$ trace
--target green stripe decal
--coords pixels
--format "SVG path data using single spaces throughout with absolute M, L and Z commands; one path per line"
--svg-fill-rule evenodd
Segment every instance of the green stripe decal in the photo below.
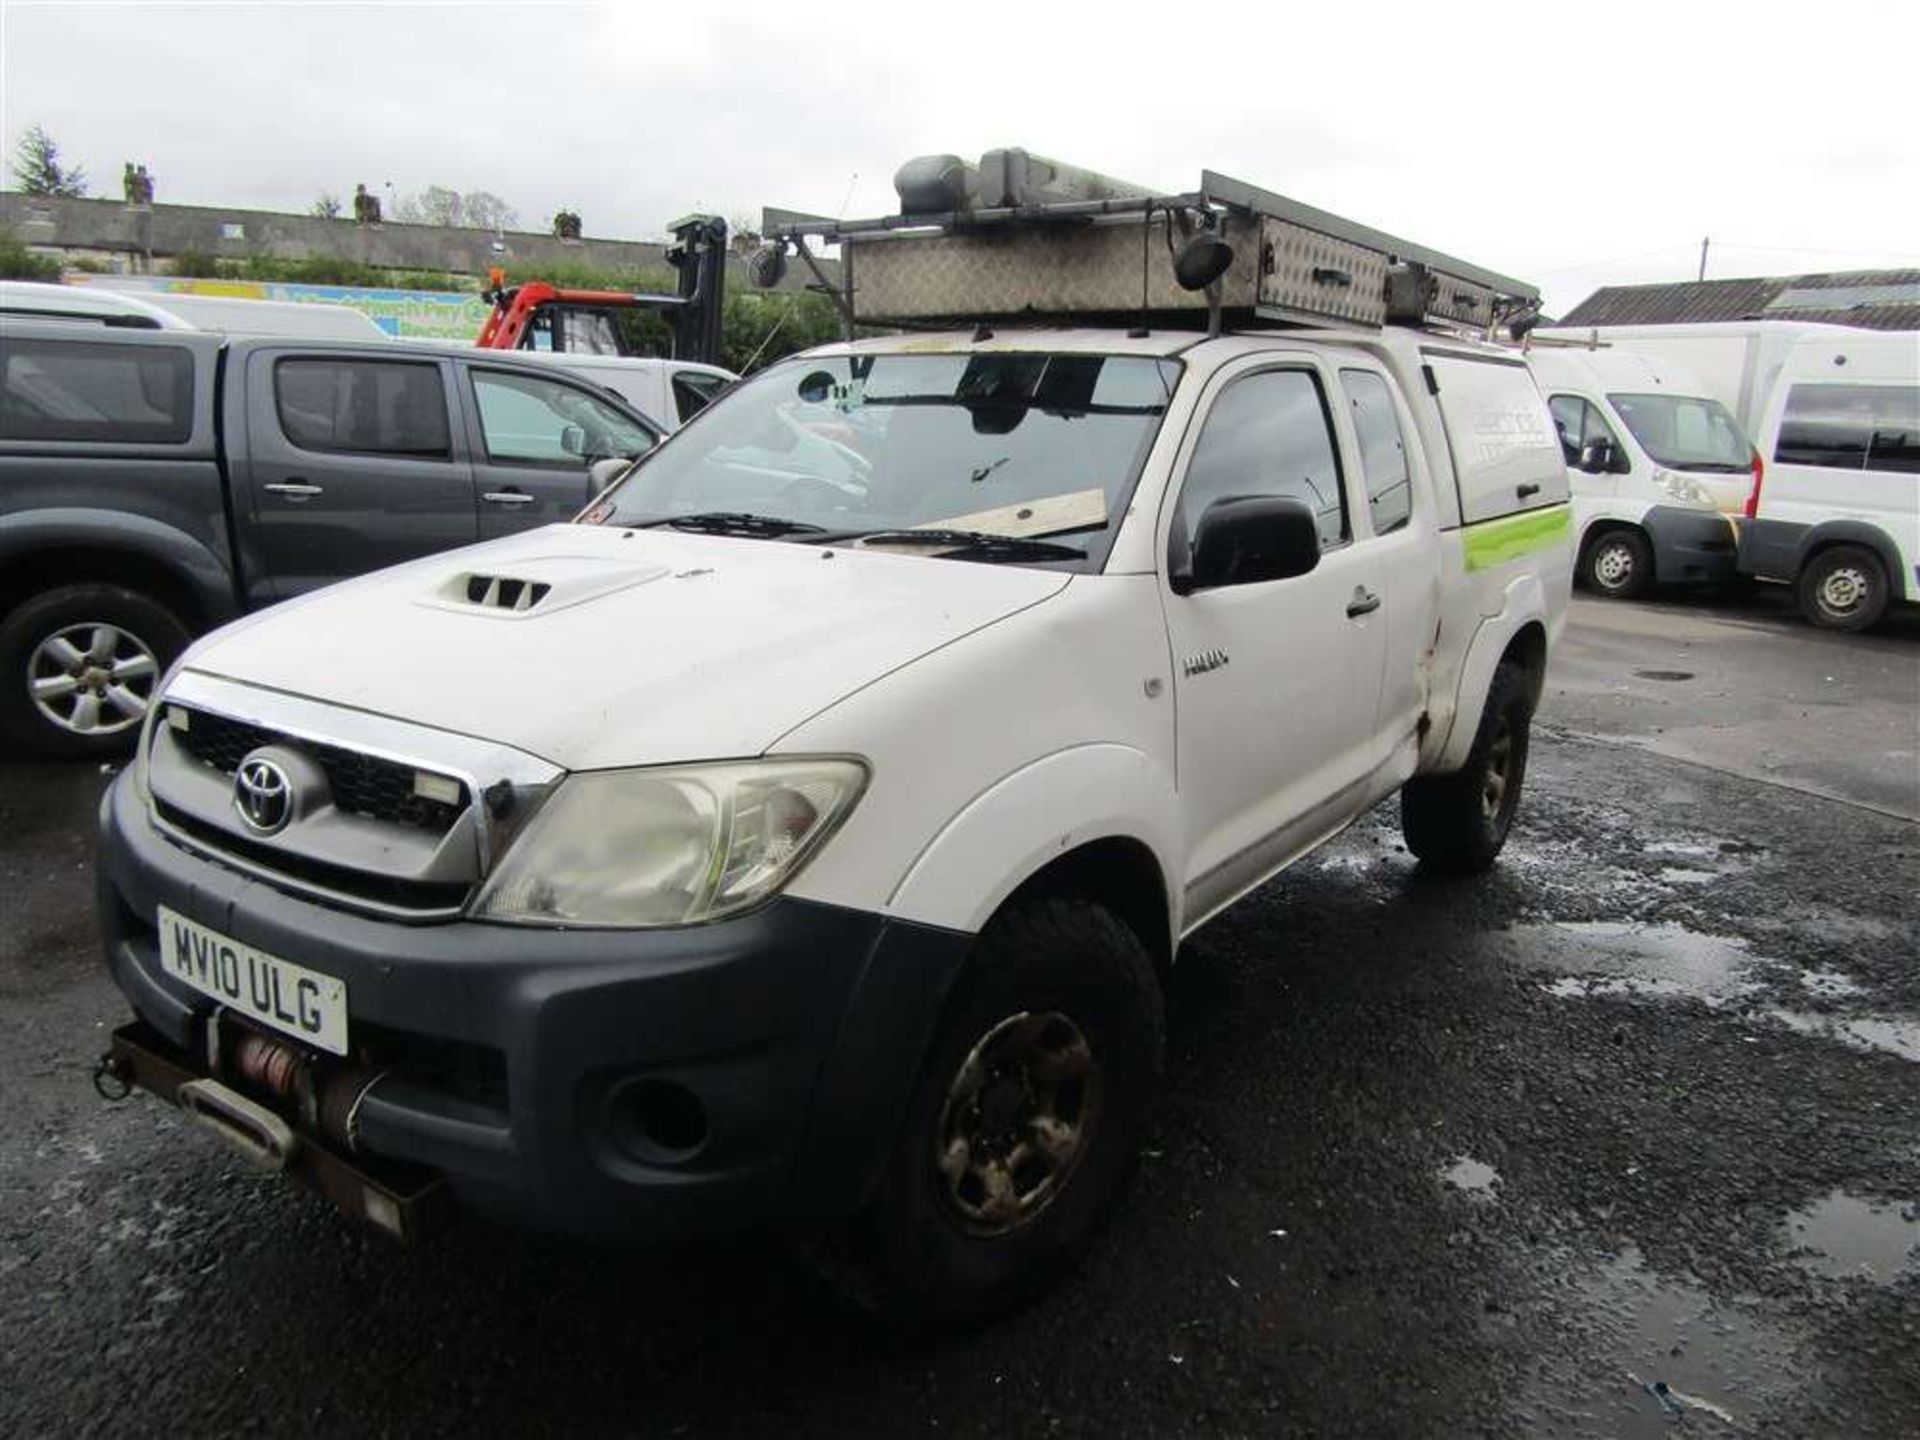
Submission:
M 1570 532 L 1571 506 L 1561 505 L 1469 525 L 1463 530 L 1465 566 L 1469 572 L 1502 565 L 1538 550 L 1549 548 L 1561 542 Z

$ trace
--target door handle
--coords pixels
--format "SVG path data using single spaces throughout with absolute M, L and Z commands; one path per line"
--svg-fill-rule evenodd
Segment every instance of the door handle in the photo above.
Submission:
M 536 496 L 517 490 L 483 492 L 481 499 L 486 502 L 499 505 L 516 506 L 534 503 Z
M 294 500 L 304 500 L 324 493 L 324 487 L 298 480 L 268 482 L 261 486 L 264 490 L 285 496 Z
M 1346 615 L 1350 618 L 1357 618 L 1380 609 L 1381 601 L 1379 594 L 1368 590 L 1363 586 L 1356 586 L 1353 595 L 1346 608 Z
M 1524 499 L 1539 493 L 1541 486 L 1537 483 L 1527 483 L 1516 486 L 1517 498 Z

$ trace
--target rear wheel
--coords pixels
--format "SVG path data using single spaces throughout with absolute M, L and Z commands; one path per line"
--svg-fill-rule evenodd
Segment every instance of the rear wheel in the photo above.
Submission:
M 172 612 L 140 593 L 112 585 L 88 583 L 54 589 L 27 600 L 0 622 L 0 736 L 28 750 L 51 758 L 113 758 L 129 751 L 164 671 L 189 641 L 188 630 Z
M 1589 545 L 1582 564 L 1582 578 L 1593 591 L 1609 598 L 1631 598 L 1644 593 L 1652 583 L 1654 565 L 1651 549 L 1645 537 L 1637 530 L 1615 529 L 1603 534 Z
M 1889 585 L 1883 564 L 1871 550 L 1858 545 L 1838 545 L 1821 551 L 1803 567 L 1797 583 L 1798 602 L 1805 619 L 1818 627 L 1852 632 L 1868 629 L 1882 618 L 1889 603 Z
M 1073 897 L 1020 903 L 986 928 L 942 1019 L 891 1161 L 837 1276 L 861 1299 L 902 1316 L 942 1325 L 980 1320 L 1030 1298 L 1078 1259 L 1096 1233 L 1132 1163 L 1159 1078 L 1163 1040 L 1162 1002 L 1151 961 L 1137 934 L 1103 906 Z
M 1530 737 L 1529 685 L 1521 669 L 1505 662 L 1496 669 L 1476 738 L 1467 760 L 1459 771 L 1447 775 L 1415 777 L 1401 791 L 1402 829 L 1409 849 L 1426 867 L 1444 874 L 1470 874 L 1489 868 L 1503 846 L 1519 803 L 1525 773 Z

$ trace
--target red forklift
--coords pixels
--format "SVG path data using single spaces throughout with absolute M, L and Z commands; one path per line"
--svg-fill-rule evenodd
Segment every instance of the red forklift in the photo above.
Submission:
M 723 301 L 728 231 L 725 220 L 712 215 L 689 215 L 669 227 L 675 238 L 665 257 L 678 274 L 677 294 L 668 295 L 562 288 L 539 280 L 508 286 L 501 268 L 490 271 L 490 288 L 483 294 L 493 307 L 476 343 L 482 348 L 618 355 L 642 354 L 615 319 L 619 311 L 641 311 L 659 314 L 667 323 L 671 338 L 671 358 L 713 365 L 720 364 Z

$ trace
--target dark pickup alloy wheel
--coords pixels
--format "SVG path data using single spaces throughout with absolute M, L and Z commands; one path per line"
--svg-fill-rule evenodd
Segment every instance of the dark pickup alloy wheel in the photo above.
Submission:
M 0 732 L 12 743 L 50 758 L 111 758 L 129 751 L 164 671 L 189 641 L 186 629 L 170 611 L 138 592 L 103 584 L 81 584 L 48 591 L 25 602 L 0 621 Z

